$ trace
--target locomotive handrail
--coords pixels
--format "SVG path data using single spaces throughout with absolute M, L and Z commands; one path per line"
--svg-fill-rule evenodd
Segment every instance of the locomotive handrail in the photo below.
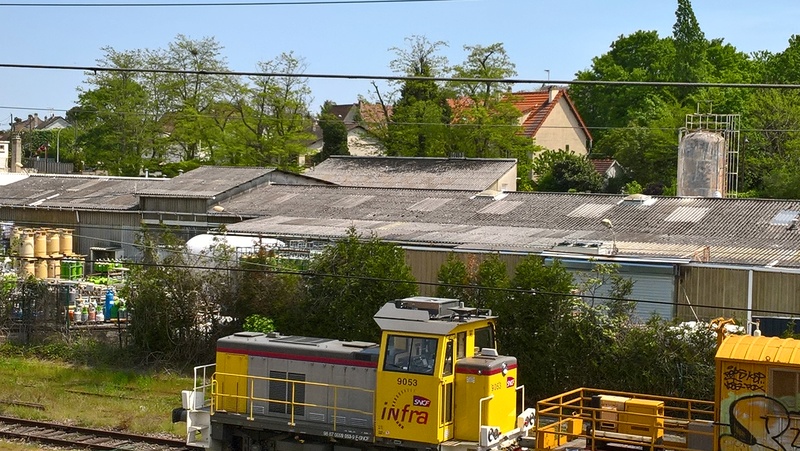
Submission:
M 289 406 L 289 426 L 295 425 L 295 407 L 304 407 L 328 409 L 333 409 L 333 429 L 337 427 L 336 420 L 338 412 L 348 412 L 361 414 L 371 418 L 374 414 L 373 412 L 349 407 L 342 407 L 338 405 L 340 389 L 348 391 L 367 393 L 374 397 L 375 391 L 358 387 L 346 386 L 308 381 L 291 380 L 286 378 L 280 378 L 238 374 L 234 373 L 214 372 L 211 384 L 212 390 L 211 397 L 213 401 L 218 397 L 222 399 L 243 399 L 247 403 L 243 413 L 247 413 L 248 420 L 255 420 L 254 408 L 256 403 L 260 402 L 280 404 Z M 334 405 L 329 405 L 301 402 L 296 401 L 296 392 L 295 388 L 297 384 L 333 389 L 334 393 Z M 258 397 L 254 396 L 255 390 L 255 385 L 257 381 L 269 382 L 274 381 L 285 383 L 290 383 L 292 387 L 290 399 L 278 399 Z M 247 378 L 248 394 L 244 395 L 225 393 L 220 393 L 217 388 L 217 380 L 222 377 L 228 377 Z M 216 402 L 212 402 L 211 412 L 216 411 L 215 406 Z

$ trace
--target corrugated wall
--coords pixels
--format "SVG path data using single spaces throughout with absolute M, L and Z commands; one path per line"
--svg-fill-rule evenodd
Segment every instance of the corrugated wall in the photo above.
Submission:
M 491 253 L 484 253 L 429 249 L 425 249 L 407 248 L 405 252 L 406 261 L 412 269 L 412 274 L 420 284 L 420 294 L 430 296 L 435 295 L 438 272 L 442 264 L 446 262 L 448 255 L 453 251 L 459 258 L 459 259 L 469 265 L 471 260 L 478 266 L 483 260 L 491 255 Z M 509 277 L 513 277 L 514 269 L 519 262 L 526 255 L 516 254 L 499 254 L 500 260 L 506 263 Z
M 682 267 L 678 297 L 678 315 L 683 320 L 695 320 L 690 304 L 700 319 L 710 319 L 721 317 L 743 319 L 747 317 L 748 298 L 750 270 L 743 268 L 722 268 L 718 266 L 706 267 L 690 265 Z M 754 316 L 788 316 L 800 313 L 800 305 L 797 301 L 800 290 L 800 273 L 752 269 L 752 307 Z

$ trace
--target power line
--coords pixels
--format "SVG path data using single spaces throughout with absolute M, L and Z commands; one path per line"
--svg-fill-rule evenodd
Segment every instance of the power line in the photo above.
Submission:
M 228 7 L 232 6 L 241 7 L 286 6 L 329 5 L 368 4 L 426 3 L 437 3 L 461 1 L 464 0 L 310 0 L 306 1 L 285 1 L 263 2 L 197 2 L 175 3 L 170 2 L 154 3 L 60 3 L 0 3 L 0 6 L 9 7 L 33 7 L 35 8 L 48 7 L 85 8 L 100 7 L 104 8 L 125 7 Z
M 335 74 L 325 73 L 317 74 L 209 70 L 121 68 L 115 67 L 48 65 L 25 64 L 0 63 L 0 68 L 27 69 L 67 70 L 89 72 L 136 73 L 153 73 L 191 75 L 207 75 L 298 78 L 342 79 L 359 80 L 406 81 L 423 81 L 469 83 L 534 84 L 569 85 L 610 86 L 682 87 L 737 88 L 766 89 L 800 89 L 800 84 L 758 83 L 722 83 L 700 82 L 666 82 L 644 81 L 604 80 L 551 80 L 508 78 L 490 78 L 430 77 L 386 75 L 348 74 Z

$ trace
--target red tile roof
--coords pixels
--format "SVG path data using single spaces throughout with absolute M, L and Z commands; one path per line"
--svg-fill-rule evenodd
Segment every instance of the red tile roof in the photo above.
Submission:
M 615 159 L 592 159 L 590 160 L 594 167 L 597 172 L 603 175 L 605 175 L 609 168 L 615 163 Z
M 568 95 L 566 89 L 558 88 L 553 101 L 549 101 L 550 92 L 549 88 L 538 91 L 530 92 L 521 92 L 513 93 L 510 99 L 523 116 L 528 115 L 522 125 L 524 135 L 533 137 L 537 134 L 546 119 L 560 99 L 563 97 L 571 110 L 580 124 L 583 131 L 591 141 L 591 134 L 580 116 Z

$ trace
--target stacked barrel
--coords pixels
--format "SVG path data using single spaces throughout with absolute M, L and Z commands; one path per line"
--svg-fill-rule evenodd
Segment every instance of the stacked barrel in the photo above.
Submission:
M 15 227 L 12 233 L 10 249 L 12 256 L 17 256 L 17 271 L 22 278 L 33 277 L 41 279 L 63 279 L 74 280 L 83 276 L 83 258 L 74 253 L 72 236 L 73 230 L 56 228 L 31 228 Z

